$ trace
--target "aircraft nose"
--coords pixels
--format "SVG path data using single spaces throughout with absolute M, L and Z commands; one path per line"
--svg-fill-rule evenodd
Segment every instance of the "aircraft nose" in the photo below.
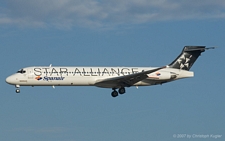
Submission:
M 11 76 L 10 76 L 6 78 L 6 82 L 9 84 L 13 84 L 13 83 L 15 79 Z

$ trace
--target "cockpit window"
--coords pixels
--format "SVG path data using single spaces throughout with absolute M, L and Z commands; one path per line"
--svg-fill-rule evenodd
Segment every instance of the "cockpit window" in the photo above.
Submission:
M 22 69 L 18 71 L 16 72 L 18 73 L 22 73 L 20 74 L 26 73 L 26 71 Z

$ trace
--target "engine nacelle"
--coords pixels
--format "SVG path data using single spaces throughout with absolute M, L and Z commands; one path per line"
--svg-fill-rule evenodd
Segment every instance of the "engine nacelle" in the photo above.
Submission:
M 175 74 L 171 72 L 153 72 L 155 73 L 148 74 L 148 78 L 146 79 L 157 80 L 168 80 L 175 79 L 176 78 L 176 74 Z

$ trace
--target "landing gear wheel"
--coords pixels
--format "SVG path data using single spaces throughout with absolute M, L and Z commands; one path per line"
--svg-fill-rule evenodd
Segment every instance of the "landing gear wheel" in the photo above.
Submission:
M 113 98 L 114 97 L 117 97 L 118 96 L 118 92 L 114 90 L 111 94 Z
M 122 94 L 124 94 L 126 91 L 124 87 L 123 87 L 119 89 L 119 93 Z
M 16 89 L 16 93 L 20 93 L 20 90 L 18 89 Z

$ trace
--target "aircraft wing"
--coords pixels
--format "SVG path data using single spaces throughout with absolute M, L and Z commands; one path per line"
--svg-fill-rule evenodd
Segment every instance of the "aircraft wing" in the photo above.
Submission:
M 125 87 L 129 87 L 138 82 L 142 80 L 147 78 L 149 76 L 146 74 L 149 74 L 164 68 L 166 68 L 166 66 L 162 66 L 164 67 L 160 67 L 155 69 L 144 71 L 141 72 L 128 75 L 127 75 L 116 77 L 105 79 L 97 80 L 95 84 L 96 86 L 101 87 L 106 87 L 110 88 L 108 87 L 114 88 Z

